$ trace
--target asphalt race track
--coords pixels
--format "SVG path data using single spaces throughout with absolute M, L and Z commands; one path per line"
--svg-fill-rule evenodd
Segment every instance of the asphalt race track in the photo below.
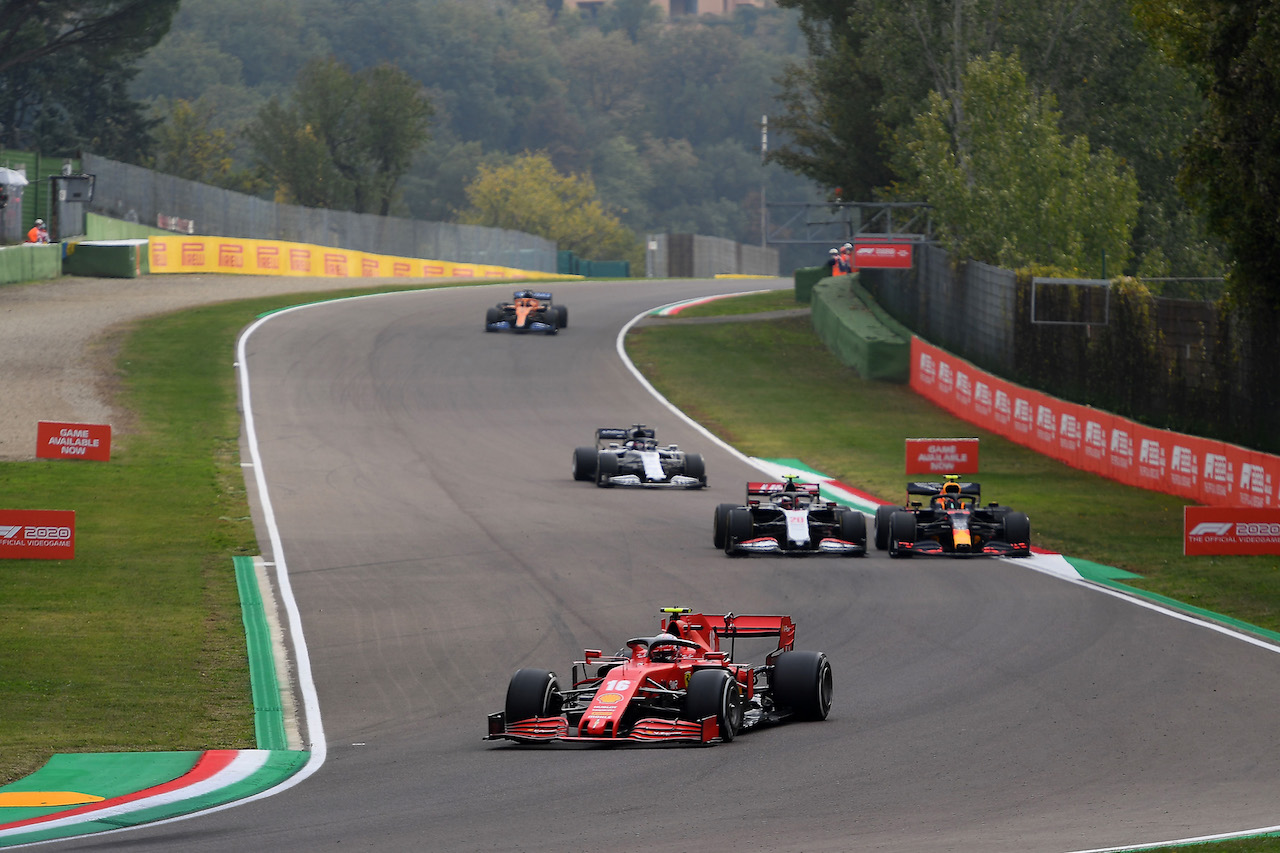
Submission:
M 637 313 L 682 298 L 759 287 L 756 281 L 557 283 L 550 289 L 569 309 L 569 328 L 556 337 L 482 333 L 483 310 L 510 295 L 511 285 L 409 293 L 318 305 L 278 316 L 259 327 L 247 344 L 257 436 L 318 695 L 328 758 L 306 781 L 261 801 L 162 825 L 46 845 L 64 850 L 479 851 L 1079 851 L 1280 825 L 1280 658 L 1274 650 L 1012 562 L 764 557 L 730 560 L 711 546 L 712 509 L 762 475 L 685 424 L 644 390 L 614 352 L 618 330 Z M 722 612 L 791 614 L 798 623 L 797 648 L 826 651 L 835 669 L 836 700 L 829 720 L 755 731 L 715 747 L 650 749 L 532 748 L 484 741 L 486 714 L 501 709 L 508 678 L 519 666 L 544 666 L 565 676 L 584 647 L 613 651 L 628 637 L 652 632 L 666 604 Z M 659 438 L 705 454 L 711 487 L 700 492 L 605 490 L 570 479 L 571 448 L 591 442 L 595 426 L 655 425 Z

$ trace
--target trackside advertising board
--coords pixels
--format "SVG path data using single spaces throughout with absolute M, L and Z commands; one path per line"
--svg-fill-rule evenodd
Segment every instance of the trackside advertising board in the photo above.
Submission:
M 1280 509 L 1264 509 L 1241 507 L 1220 507 L 1188 506 L 1184 509 L 1184 555 L 1263 555 L 1280 554 Z
M 1066 402 L 995 377 L 962 359 L 912 337 L 910 386 L 919 394 L 966 421 L 1077 468 L 1141 488 L 1176 495 L 1210 506 L 1266 508 L 1280 507 L 1280 457 L 1213 440 L 1156 429 L 1087 406 Z
M 111 429 L 110 425 L 79 424 L 43 421 L 38 423 L 36 458 L 55 459 L 79 459 L 99 461 L 108 461 L 110 457 Z
M 979 442 L 977 438 L 918 438 L 905 440 L 906 448 L 906 474 L 976 474 L 979 470 L 978 464 Z
M 199 236 L 157 236 L 148 239 L 150 273 L 207 273 L 320 277 L 495 278 L 556 278 L 555 274 L 488 265 L 376 255 L 358 251 L 281 241 Z
M 858 269 L 886 268 L 891 269 L 910 269 L 913 262 L 913 245 L 908 242 L 854 242 L 854 266 Z
M 0 559 L 72 559 L 74 554 L 75 511 L 49 510 L 0 510 Z

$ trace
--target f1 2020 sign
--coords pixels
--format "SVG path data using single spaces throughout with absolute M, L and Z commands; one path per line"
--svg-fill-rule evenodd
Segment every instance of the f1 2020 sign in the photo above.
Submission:
M 70 510 L 0 510 L 0 559 L 72 559 L 74 555 L 75 512 Z

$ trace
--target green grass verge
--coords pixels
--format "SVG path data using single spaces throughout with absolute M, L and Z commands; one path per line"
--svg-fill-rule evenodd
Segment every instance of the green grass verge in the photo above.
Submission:
M 715 300 L 683 309 L 674 318 L 718 317 L 743 314 L 807 308 L 809 306 L 796 302 L 793 289 L 786 289 Z M 752 289 L 753 282 L 745 279 L 742 283 L 743 291 Z
M 45 461 L 0 463 L 0 505 L 7 509 L 75 509 L 77 555 L 70 561 L 0 559 L 0 784 L 36 771 L 53 752 L 180 750 L 254 747 L 254 725 L 243 627 L 231 557 L 259 553 L 248 509 L 239 454 L 234 362 L 236 334 L 260 313 L 313 300 L 377 291 L 284 296 L 200 308 L 144 322 L 115 340 L 121 405 L 133 413 L 132 429 L 115 429 L 111 462 Z

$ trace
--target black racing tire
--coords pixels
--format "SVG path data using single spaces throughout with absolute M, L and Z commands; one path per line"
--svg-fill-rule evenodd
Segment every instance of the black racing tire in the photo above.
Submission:
M 908 551 L 900 551 L 897 547 L 897 543 L 904 542 L 914 543 L 917 537 L 915 513 L 899 510 L 890 515 L 890 538 L 888 550 L 891 558 L 905 558 L 913 555 Z
M 684 475 L 690 477 L 697 479 L 705 486 L 706 484 L 706 471 L 704 459 L 701 454 L 693 453 L 685 453 Z
M 811 651 L 792 651 L 781 654 L 775 662 L 771 675 L 772 694 L 775 707 L 789 711 L 798 719 L 816 721 L 826 719 L 832 706 L 833 682 L 831 666 L 825 654 Z
M 688 683 L 684 705 L 680 713 L 681 718 L 690 721 L 699 721 L 708 717 L 715 717 L 720 730 L 720 736 L 724 742 L 732 741 L 742 726 L 745 710 L 741 689 L 729 672 L 719 669 L 705 669 L 694 672 Z
M 885 504 L 877 507 L 875 519 L 875 546 L 877 550 L 886 551 L 889 543 L 890 527 L 890 517 L 900 508 L 893 504 Z
M 849 509 L 840 512 L 838 519 L 838 538 L 861 545 L 865 549 L 867 536 L 866 531 L 866 517 L 860 512 Z M 865 551 L 861 552 L 855 552 L 847 555 L 854 556 L 865 555 Z
M 497 331 L 489 327 L 492 324 L 502 321 L 502 312 L 499 308 L 493 307 L 486 310 L 485 325 L 485 332 Z
M 547 324 L 548 328 L 545 334 L 550 335 L 555 335 L 559 332 L 558 314 L 554 311 L 543 312 L 543 322 Z
M 612 488 L 614 484 L 607 478 L 617 475 L 619 470 L 619 461 L 617 455 L 607 452 L 599 452 L 597 458 L 595 477 L 597 486 L 603 488 Z
M 572 459 L 572 473 L 574 481 L 587 481 L 595 479 L 597 462 L 597 448 L 588 446 L 574 448 Z
M 1015 511 L 1010 511 L 1004 517 L 1004 533 L 1005 541 L 1013 545 L 1025 545 L 1029 547 L 1031 538 L 1030 521 L 1026 513 Z
M 556 317 L 556 322 L 560 329 L 567 328 L 568 322 L 568 315 L 567 306 L 561 305 L 555 305 L 554 309 Z
M 714 548 L 724 549 L 726 542 L 729 512 L 739 506 L 732 503 L 720 503 L 716 508 L 714 516 L 713 537 Z
M 734 546 L 739 542 L 751 539 L 754 535 L 754 521 L 750 510 L 745 507 L 736 507 L 727 512 L 724 549 L 729 556 L 741 556 L 745 553 L 738 551 Z
M 555 673 L 546 670 L 534 668 L 522 668 L 515 673 L 509 683 L 505 703 L 505 717 L 508 724 L 538 717 L 558 716 L 562 712 L 563 700 Z

